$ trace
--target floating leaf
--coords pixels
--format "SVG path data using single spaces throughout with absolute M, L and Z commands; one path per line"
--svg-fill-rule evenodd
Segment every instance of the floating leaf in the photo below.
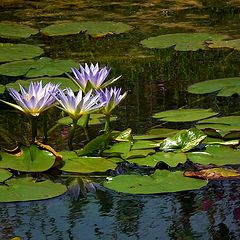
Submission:
M 148 140 L 141 140 L 134 142 L 134 143 L 132 147 L 132 150 L 145 149 L 149 149 L 156 148 L 160 147 L 160 142 L 156 142 Z
M 43 51 L 40 47 L 32 45 L 22 44 L 1 43 L 0 43 L 0 62 L 4 62 L 15 61 L 25 59 L 30 59 L 41 55 L 42 53 L 43 55 Z
M 48 180 L 37 182 L 33 179 L 29 177 L 26 177 L 22 178 L 13 178 L 5 182 L 7 184 L 5 185 L 0 185 L 0 192 L 1 190 L 0 198 L 0 202 L 7 202 L 28 201 L 39 200 L 51 198 L 61 195 L 67 191 L 66 186 L 61 184 L 52 182 L 53 181 Z
M 112 180 L 104 182 L 104 187 L 120 192 L 128 193 L 133 194 L 152 194 L 161 193 L 176 192 L 190 190 L 198 189 L 202 187 L 207 185 L 207 181 L 202 180 L 198 179 L 195 179 L 184 177 L 182 172 L 178 171 L 172 172 L 165 170 L 156 170 L 155 173 L 149 176 L 129 175 L 121 175 L 112 178 Z
M 183 152 L 186 152 L 199 145 L 199 143 L 205 139 L 207 137 L 206 136 L 203 132 L 198 129 L 194 128 L 196 129 L 184 130 L 179 131 L 176 135 L 165 139 L 161 144 L 160 149 L 164 151 L 170 151 L 179 150 Z
M 1 22 L 0 25 L 0 37 L 3 38 L 27 38 L 38 33 L 38 30 L 37 30 L 26 25 L 21 24 L 17 23 L 9 23 Z
M 229 48 L 231 49 L 240 50 L 240 39 L 235 39 L 233 40 L 219 40 L 214 42 L 210 42 L 210 45 L 209 43 L 208 47 L 213 49 L 218 48 Z
M 130 128 L 127 129 L 117 134 L 118 135 L 114 137 L 114 140 L 121 142 L 122 141 L 124 142 L 125 141 L 127 142 L 132 140 L 132 136 L 131 132 L 132 134 L 132 129 Z
M 187 158 L 194 163 L 202 164 L 204 165 L 213 164 L 217 166 L 229 165 L 236 164 L 240 164 L 240 151 L 236 150 L 234 150 L 231 148 L 226 146 L 214 145 L 209 145 L 204 152 L 193 152 L 187 153 Z
M 132 150 L 127 153 L 128 154 L 123 154 L 120 156 L 124 159 L 139 158 L 145 157 L 147 156 L 155 153 L 155 150 L 153 149 L 141 149 L 139 150 Z
M 11 174 L 8 170 L 4 169 L 0 169 L 0 182 L 3 182 L 12 176 L 12 172 Z
M 131 148 L 131 142 L 129 141 L 125 141 L 127 142 L 119 142 L 114 144 L 109 148 L 111 149 L 106 149 L 103 153 L 104 155 L 109 156 L 118 156 L 123 155 L 127 156 L 127 155 L 129 152 Z
M 23 146 L 14 154 L 12 154 L 2 151 L 0 153 L 1 156 L 0 165 L 1 168 L 8 168 L 19 171 L 26 172 L 41 172 L 45 171 L 49 169 L 54 165 L 55 161 L 55 156 L 51 153 L 48 151 L 44 150 L 40 150 L 36 145 L 32 144 L 30 147 Z
M 153 115 L 154 118 L 158 118 L 162 121 L 173 122 L 184 122 L 195 121 L 210 117 L 217 115 L 218 114 L 211 109 L 177 109 L 175 110 L 170 110 L 157 113 Z
M 203 143 L 207 145 L 220 145 L 231 146 L 235 146 L 239 145 L 240 140 L 234 140 L 224 141 L 223 139 L 213 138 L 208 137 L 204 139 Z
M 58 23 L 48 26 L 41 30 L 42 33 L 49 36 L 59 36 L 64 35 L 77 34 L 85 31 L 90 35 L 94 37 L 99 37 L 99 35 L 103 36 L 105 35 L 109 35 L 109 33 L 113 33 L 118 34 L 125 32 L 126 32 L 132 29 L 132 27 L 126 24 L 118 22 L 104 21 L 99 21 L 95 22 L 90 21 L 86 22 L 70 22 Z
M 16 61 L 0 65 L 0 73 L 1 75 L 12 76 L 23 76 L 30 77 L 51 76 L 56 76 L 61 75 L 66 72 L 69 72 L 71 69 L 71 67 L 75 67 L 78 65 L 72 60 L 55 60 L 45 57 L 44 57 L 37 60 L 28 60 Z M 71 81 L 69 78 L 69 82 Z
M 173 34 L 167 34 L 149 38 L 142 41 L 141 42 L 141 43 L 144 47 L 161 49 L 173 47 L 175 50 L 180 51 L 196 51 L 200 49 L 206 49 L 207 45 L 206 42 L 209 41 L 213 42 L 214 41 L 222 40 L 228 38 L 228 36 L 218 34 L 202 33 L 177 33 Z
M 235 77 L 231 78 L 225 78 L 209 80 L 196 83 L 188 87 L 188 92 L 196 94 L 205 94 L 214 92 L 218 92 L 217 95 L 217 96 L 228 97 L 233 95 L 234 94 L 240 94 L 240 78 L 238 77 Z
M 194 177 L 203 179 L 208 180 L 216 180 L 231 179 L 240 178 L 240 172 L 236 171 L 236 170 L 220 168 L 212 168 L 210 169 L 205 169 L 198 171 L 186 171 L 184 172 L 184 176 L 189 177 Z
M 100 157 L 78 157 L 76 153 L 74 152 L 60 152 L 60 153 L 63 157 L 64 164 L 61 168 L 61 170 L 68 172 L 84 173 L 99 172 L 105 172 L 110 169 L 115 169 L 117 166 L 116 162 L 118 162 L 121 160 L 114 158 L 108 159 Z

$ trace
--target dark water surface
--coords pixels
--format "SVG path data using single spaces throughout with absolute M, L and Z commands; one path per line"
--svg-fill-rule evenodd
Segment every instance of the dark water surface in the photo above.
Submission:
M 74 35 L 50 38 L 39 34 L 25 40 L 1 40 L 6 42 L 36 44 L 44 48 L 46 56 L 56 59 L 73 59 L 78 62 L 98 62 L 102 65 L 106 64 L 112 67 L 111 76 L 123 75 L 117 84 L 128 91 L 128 96 L 115 114 L 120 118 L 114 125 L 115 129 L 122 130 L 131 127 L 136 135 L 142 133 L 157 123 L 151 116 L 158 111 L 187 107 L 198 108 L 211 108 L 223 115 L 240 111 L 240 103 L 238 95 L 230 98 L 216 98 L 214 94 L 207 96 L 199 96 L 186 93 L 186 87 L 193 83 L 210 79 L 239 76 L 240 66 L 240 52 L 226 49 L 191 52 L 177 52 L 171 49 L 161 50 L 151 50 L 143 48 L 139 42 L 145 38 L 169 33 L 186 32 L 205 32 L 228 34 L 232 39 L 240 37 L 240 1 L 207 1 L 203 0 L 195 1 L 172 0 L 112 1 L 55 1 L 9 1 L 0 1 L 0 20 L 25 23 L 36 28 L 42 28 L 57 21 L 68 20 L 75 21 L 98 20 L 119 21 L 131 25 L 134 29 L 128 33 L 96 39 L 86 36 Z M 240 191 L 239 182 L 227 181 L 212 183 L 201 190 L 150 196 L 136 196 L 116 193 L 109 191 L 99 191 L 77 201 L 73 200 L 68 194 L 51 200 L 22 203 L 0 204 L 0 239 L 6 240 L 18 235 L 23 239 L 47 239 L 51 240 L 70 239 L 90 240 L 95 239 L 109 239 L 113 240 L 128 239 L 240 239 Z M 28 124 L 22 115 L 9 109 L 5 105 L 1 105 L 0 114 L 0 124 L 3 128 L 16 134 L 21 139 L 28 136 Z M 66 145 L 66 139 L 64 135 L 66 128 L 57 128 L 50 136 L 52 144 L 58 149 L 64 149 Z M 51 111 L 51 126 L 60 117 L 59 112 Z M 7 83 L 18 79 L 1 76 L 1 83 Z M 171 127 L 185 127 L 181 125 L 171 124 Z

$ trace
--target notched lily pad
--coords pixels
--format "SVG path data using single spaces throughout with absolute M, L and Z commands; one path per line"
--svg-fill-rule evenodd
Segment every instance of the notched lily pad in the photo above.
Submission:
M 121 175 L 112 178 L 112 180 L 104 182 L 104 187 L 120 192 L 128 193 L 133 194 L 152 194 L 163 193 L 176 192 L 190 190 L 198 189 L 202 187 L 207 185 L 207 181 L 202 180 L 198 179 L 195 179 L 184 177 L 182 172 L 178 171 L 172 172 L 165 170 L 156 170 L 154 174 L 148 176 L 146 175 L 142 176 L 136 175 Z
M 12 172 L 11 174 L 8 170 L 4 169 L 0 169 L 0 182 L 3 182 L 12 176 Z
M 5 182 L 6 185 L 0 185 L 0 189 L 1 193 L 0 196 L 0 202 L 8 202 L 29 201 L 47 199 L 59 196 L 66 192 L 67 189 L 66 186 L 58 183 L 55 183 L 49 180 L 41 181 L 40 182 L 36 181 L 32 178 L 28 177 L 23 177 L 19 178 L 13 178 Z
M 82 32 L 86 32 L 93 37 L 97 37 L 112 34 L 119 34 L 125 32 L 126 32 L 132 29 L 132 27 L 126 24 L 120 22 L 102 21 L 95 22 L 93 21 L 89 21 L 87 22 L 68 22 L 58 23 L 48 26 L 41 30 L 42 33 L 49 36 L 60 36 L 74 34 L 78 34 Z
M 3 38 L 7 38 L 11 39 L 12 38 L 27 38 L 38 33 L 39 31 L 36 29 L 35 29 L 23 24 L 6 22 L 1 22 L 0 25 L 0 37 Z
M 40 47 L 32 45 L 24 44 L 20 44 L 4 43 L 0 43 L 0 62 L 7 62 L 20 60 L 25 59 L 30 59 L 41 55 L 45 52 Z
M 157 113 L 152 116 L 155 118 L 157 118 L 161 120 L 161 121 L 174 122 L 186 122 L 195 121 L 203 119 L 217 115 L 218 114 L 211 109 L 177 109 L 175 110 L 170 110 Z

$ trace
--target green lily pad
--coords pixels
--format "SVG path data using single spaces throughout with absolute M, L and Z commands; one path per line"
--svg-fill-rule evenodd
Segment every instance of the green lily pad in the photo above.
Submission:
M 225 141 L 222 139 L 208 137 L 204 139 L 203 143 L 207 145 L 220 145 L 231 146 L 235 146 L 239 145 L 240 140 L 237 139 L 233 140 Z
M 71 88 L 74 91 L 78 91 L 79 89 L 79 87 L 75 84 L 68 78 L 60 77 L 46 77 L 42 78 L 37 78 L 25 80 L 18 80 L 15 82 L 7 84 L 6 87 L 7 89 L 12 88 L 16 89 L 18 91 L 20 90 L 19 85 L 20 83 L 23 87 L 28 88 L 31 82 L 42 81 L 43 86 L 50 82 L 53 84 L 61 84 L 60 87 L 60 88 L 64 89 L 67 87 Z
M 218 34 L 202 33 L 177 33 L 173 34 L 167 34 L 149 38 L 142 41 L 141 42 L 141 43 L 144 47 L 162 49 L 171 47 L 178 51 L 196 51 L 200 49 L 206 49 L 207 45 L 206 42 L 208 41 L 212 42 L 222 40 L 228 38 L 228 36 Z
M 67 190 L 66 186 L 61 184 L 52 182 L 53 181 L 48 180 L 37 182 L 35 182 L 33 178 L 27 177 L 23 177 L 25 178 L 13 178 L 5 182 L 8 185 L 0 185 L 0 189 L 1 193 L 0 198 L 0 202 L 8 202 L 29 201 L 47 199 L 59 196 L 66 192 Z
M 45 52 L 40 47 L 32 45 L 22 44 L 1 43 L 0 43 L 0 62 L 7 62 L 20 60 L 25 59 L 30 59 L 41 55 Z
M 182 153 L 176 153 L 168 152 L 170 153 L 162 152 L 158 152 L 158 153 L 148 156 L 144 158 L 140 158 L 128 159 L 128 162 L 137 164 L 138 165 L 143 166 L 156 167 L 157 164 L 161 162 L 165 163 L 169 166 L 171 167 L 175 167 L 180 163 L 185 163 L 187 159 L 186 154 Z
M 60 153 L 63 157 L 64 164 L 61 168 L 62 171 L 80 173 L 104 172 L 105 172 L 110 169 L 114 169 L 118 166 L 115 164 L 121 160 L 114 158 L 108 159 L 100 157 L 78 157 L 76 153 L 74 152 L 60 152 Z
M 42 33 L 49 36 L 59 36 L 64 35 L 77 34 L 81 32 L 85 32 L 85 31 L 90 35 L 94 37 L 103 36 L 109 34 L 119 34 L 125 32 L 126 32 L 132 29 L 132 27 L 126 24 L 118 22 L 104 21 L 98 21 L 96 22 L 90 21 L 86 22 L 69 22 L 59 23 L 48 26 L 41 30 Z
M 128 193 L 133 194 L 151 194 L 164 193 L 184 191 L 198 189 L 207 185 L 207 181 L 202 180 L 198 179 L 195 179 L 184 177 L 182 172 L 178 171 L 172 172 L 165 170 L 156 170 L 155 173 L 149 176 L 129 175 L 121 175 L 112 178 L 112 180 L 104 182 L 104 187 L 120 192 Z
M 0 84 L 0 94 L 4 93 L 6 89 L 6 87 L 5 86 Z
M 208 47 L 213 49 L 218 48 L 228 48 L 238 50 L 240 50 L 240 39 L 235 39 L 233 40 L 220 40 L 213 42 L 208 45 Z
M 72 60 L 55 60 L 45 57 L 44 57 L 37 60 L 28 60 L 16 61 L 0 65 L 0 73 L 1 75 L 12 76 L 24 76 L 29 77 L 52 76 L 56 76 L 61 75 L 66 72 L 69 72 L 71 69 L 71 67 L 75 67 L 78 65 Z M 69 82 L 71 81 L 69 78 Z
M 196 83 L 188 87 L 188 92 L 195 94 L 205 94 L 214 92 L 218 92 L 217 95 L 217 96 L 228 97 L 233 95 L 234 94 L 240 94 L 240 78 L 238 77 L 234 77 L 230 78 L 225 78 L 209 80 Z
M 131 132 L 132 134 L 132 129 L 130 128 L 127 129 L 119 133 L 115 136 L 114 135 L 114 140 L 121 142 L 127 141 L 125 142 L 132 141 L 132 137 L 133 139 Z
M 103 151 L 103 154 L 107 156 L 118 156 L 122 155 L 127 156 L 131 148 L 131 142 L 129 141 L 125 141 L 127 142 L 120 142 L 113 144 L 110 148 Z
M 3 38 L 10 38 L 8 39 L 15 38 L 27 38 L 38 33 L 39 31 L 36 29 L 29 27 L 29 26 L 17 23 L 9 23 L 1 22 L 0 25 L 0 37 Z
M 139 140 L 135 142 L 134 143 L 132 147 L 132 150 L 147 149 L 151 149 L 160 147 L 160 142 L 156 142 L 148 140 Z
M 124 159 L 138 158 L 142 158 L 155 153 L 155 150 L 153 149 L 141 149 L 137 150 L 132 150 L 130 151 L 126 154 L 121 154 L 121 157 Z
M 240 164 L 240 151 L 236 150 L 234 150 L 231 148 L 226 146 L 216 145 L 209 145 L 204 152 L 193 152 L 187 153 L 187 155 L 188 159 L 194 163 L 197 163 L 205 165 L 212 164 L 219 166 L 236 164 Z
M 182 130 L 177 133 L 177 134 L 162 141 L 160 148 L 161 150 L 166 151 L 170 151 L 179 150 L 183 152 L 186 152 L 199 145 L 200 142 L 204 140 L 207 136 L 200 130 L 196 128 L 188 130 Z
M 45 171 L 49 169 L 54 165 L 55 161 L 55 157 L 51 152 L 44 150 L 40 150 L 36 145 L 32 144 L 29 148 L 25 146 L 21 147 L 20 151 L 15 154 L 11 154 L 3 151 L 0 152 L 1 158 L 0 163 L 0 167 L 3 168 L 7 168 L 19 171 L 26 172 L 41 172 Z
M 11 174 L 8 170 L 4 169 L 0 169 L 0 182 L 3 182 L 12 176 L 12 172 Z
M 158 118 L 162 121 L 173 122 L 186 122 L 195 121 L 210 117 L 217 115 L 218 113 L 215 112 L 211 109 L 177 109 L 175 110 L 170 110 L 157 113 L 153 115 L 154 118 Z

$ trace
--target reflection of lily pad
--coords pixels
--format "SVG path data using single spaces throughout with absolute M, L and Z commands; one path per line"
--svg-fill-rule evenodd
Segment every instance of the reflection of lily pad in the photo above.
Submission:
M 206 181 L 184 177 L 182 172 L 178 171 L 176 172 L 172 172 L 165 170 L 156 170 L 155 173 L 149 176 L 129 175 L 121 175 L 112 178 L 112 180 L 104 182 L 104 187 L 120 192 L 135 194 L 152 194 L 161 193 L 174 192 L 190 190 L 198 189 L 202 187 L 207 185 L 207 181 Z
M 205 164 L 203 165 L 213 164 L 219 166 L 221 166 L 231 164 L 240 164 L 240 151 L 236 150 L 233 150 L 232 148 L 225 146 L 213 145 L 209 145 L 204 152 L 192 152 L 187 154 L 189 160 L 193 162 L 194 163 Z
M 179 51 L 196 51 L 200 49 L 205 49 L 206 47 L 205 41 L 217 41 L 222 40 L 227 38 L 229 36 L 219 35 L 221 34 L 200 33 L 177 33 L 175 34 L 170 34 L 153 37 L 141 41 L 141 43 L 144 47 L 151 48 L 155 48 L 160 49 L 172 47 L 176 50 Z
M 42 53 L 43 55 L 43 51 L 40 47 L 32 45 L 22 44 L 1 43 L 0 43 L 0 62 L 4 62 L 15 61 L 25 59 L 30 59 L 41 55 Z
M 4 169 L 0 169 L 0 182 L 2 182 L 11 177 L 12 175 L 13 174 L 8 171 L 9 170 Z
M 0 25 L 0 37 L 3 38 L 27 38 L 38 33 L 38 30 L 37 30 L 26 25 L 15 23 L 7 23 L 1 22 Z
M 218 114 L 211 109 L 178 109 L 176 110 L 170 110 L 157 113 L 153 115 L 154 118 L 158 118 L 163 121 L 174 122 L 184 122 L 195 121 L 210 117 L 211 117 Z
M 85 31 L 90 35 L 94 37 L 96 37 L 99 35 L 106 35 L 110 33 L 114 33 L 117 34 L 125 32 L 130 30 L 132 28 L 128 25 L 123 23 L 117 22 L 119 23 L 108 21 L 102 21 L 94 22 L 88 21 L 90 22 L 73 22 L 57 23 L 49 26 L 42 29 L 42 33 L 49 36 L 56 36 L 73 34 L 77 34 L 81 32 L 85 32 Z
M 21 76 L 26 75 L 26 77 L 30 77 L 49 76 L 56 76 L 61 75 L 66 72 L 69 72 L 71 69 L 71 67 L 75 67 L 78 65 L 72 60 L 55 60 L 48 58 L 45 57 L 38 60 L 29 60 L 17 61 L 0 65 L 0 73 L 1 75 L 12 76 Z
M 234 94 L 240 94 L 240 78 L 238 77 L 234 77 L 232 78 L 225 78 L 209 80 L 196 83 L 188 87 L 188 91 L 191 93 L 198 94 L 205 94 L 214 92 L 218 92 L 217 95 L 217 96 L 228 97 L 233 95 Z
M 61 184 L 55 183 L 49 180 L 41 181 L 36 183 L 33 179 L 29 177 L 25 177 L 27 178 L 13 178 L 7 181 L 6 182 L 7 185 L 0 185 L 0 192 L 1 190 L 0 198 L 0 202 L 8 202 L 25 201 L 29 201 L 46 199 L 55 197 L 61 195 L 67 191 L 66 186 Z

